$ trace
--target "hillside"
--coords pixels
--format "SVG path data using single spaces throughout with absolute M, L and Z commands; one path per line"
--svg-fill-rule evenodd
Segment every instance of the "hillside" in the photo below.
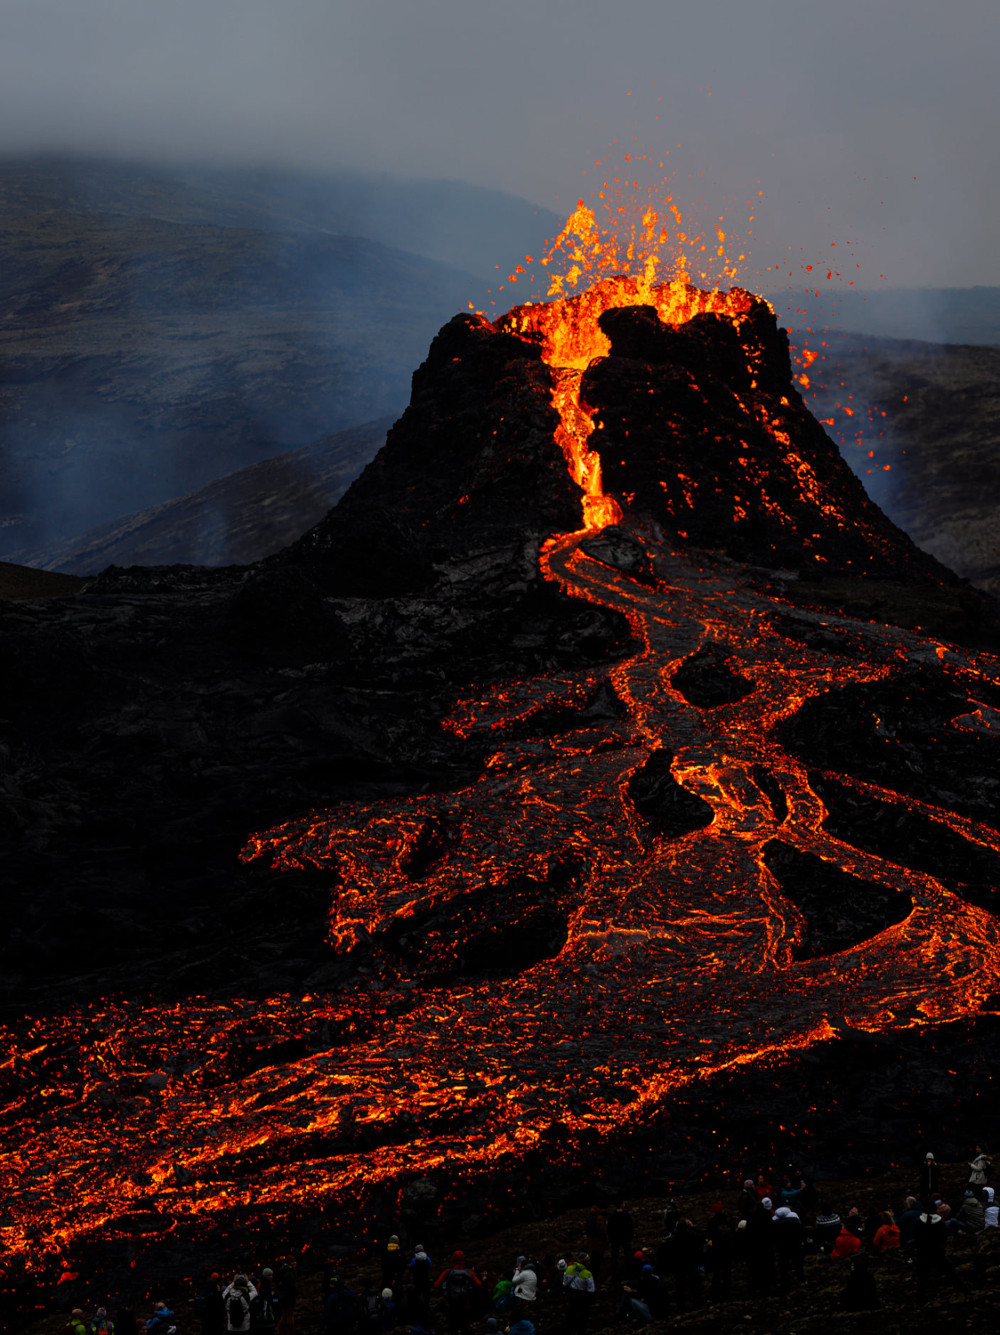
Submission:
M 868 291 L 852 290 L 842 287 L 835 292 L 807 292 L 790 295 L 788 291 L 770 292 L 768 296 L 781 320 L 794 329 L 804 328 L 859 332 L 873 338 L 917 340 L 940 344 L 1000 345 L 1000 287 L 947 288 L 890 288 Z
M 521 245 L 535 210 L 527 202 L 465 187 L 346 178 L 331 182 L 267 173 L 158 172 L 119 164 L 39 160 L 0 163 L 0 551 L 8 552 L 60 541 L 93 526 L 189 493 L 220 476 L 401 408 L 408 396 L 410 377 L 435 330 L 456 311 L 484 301 L 486 283 L 462 266 Z M 550 225 L 544 213 L 537 220 L 540 233 Z
M 808 343 L 820 356 L 809 369 L 808 402 L 818 417 L 831 420 L 830 432 L 877 502 L 921 547 L 983 589 L 1000 592 L 1000 347 L 945 345 L 828 332 Z
M 322 519 L 381 446 L 392 416 L 336 433 L 315 444 L 291 451 L 222 477 L 188 495 L 96 527 L 55 544 L 14 554 L 23 565 L 80 574 L 95 573 L 109 566 L 192 564 L 219 566 L 250 563 L 281 550 Z

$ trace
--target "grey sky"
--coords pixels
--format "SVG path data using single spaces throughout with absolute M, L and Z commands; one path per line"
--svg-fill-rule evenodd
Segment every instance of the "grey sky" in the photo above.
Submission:
M 0 0 L 0 150 L 66 148 L 133 155 L 214 157 L 322 168 L 344 165 L 465 180 L 519 193 L 565 213 L 592 185 L 588 169 L 615 137 L 658 155 L 670 147 L 679 199 L 739 200 L 733 222 L 762 188 L 752 254 L 760 285 L 774 283 L 766 268 L 787 259 L 798 283 L 798 263 L 827 261 L 830 241 L 852 241 L 859 283 L 1000 284 L 997 70 L 1000 59 L 1000 4 L 991 0 L 722 0 L 504 0 Z

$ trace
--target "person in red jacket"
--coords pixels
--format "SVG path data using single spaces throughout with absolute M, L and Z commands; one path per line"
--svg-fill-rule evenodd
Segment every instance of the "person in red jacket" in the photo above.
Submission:
M 884 1211 L 880 1217 L 880 1226 L 876 1231 L 872 1240 L 875 1250 L 882 1256 L 899 1250 L 901 1245 L 901 1237 L 900 1230 L 891 1211 Z
M 841 1230 L 834 1244 L 831 1254 L 831 1260 L 840 1260 L 849 1259 L 862 1250 L 862 1244 L 859 1238 L 843 1224 Z
M 448 1323 L 453 1335 L 466 1335 L 473 1314 L 475 1290 L 483 1288 L 481 1281 L 471 1269 L 467 1268 L 463 1251 L 457 1249 L 453 1254 L 451 1266 L 443 1271 L 435 1282 L 434 1288 L 443 1288 Z

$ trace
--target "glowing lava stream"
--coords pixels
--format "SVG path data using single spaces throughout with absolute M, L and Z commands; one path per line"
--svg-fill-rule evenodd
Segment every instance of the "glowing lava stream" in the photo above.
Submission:
M 610 516 L 579 423 L 566 425 L 588 497 L 585 529 L 547 543 L 541 568 L 571 595 L 625 613 L 644 647 L 626 662 L 505 684 L 455 706 L 445 725 L 461 736 L 490 734 L 497 743 L 477 782 L 463 792 L 341 806 L 254 837 L 245 856 L 332 870 L 331 940 L 342 950 L 450 905 L 460 907 L 482 887 L 534 885 L 566 910 L 569 934 L 561 952 L 516 974 L 432 988 L 417 987 L 390 948 L 373 983 L 331 996 L 93 1007 L 7 1032 L 10 1072 L 30 1075 L 48 1047 L 75 1054 L 53 1073 L 15 1086 L 0 1179 L 8 1210 L 0 1234 L 9 1251 L 34 1265 L 96 1231 L 127 1230 L 136 1210 L 196 1227 L 220 1208 L 288 1209 L 426 1172 L 512 1167 L 556 1121 L 570 1138 L 587 1129 L 608 1135 L 641 1121 L 671 1089 L 741 1063 L 771 1061 L 830 1036 L 839 1026 L 888 1031 L 970 1013 L 1000 985 L 1000 921 L 924 876 L 842 844 L 823 829 L 824 810 L 803 769 L 775 740 L 775 727 L 811 696 L 841 684 L 880 678 L 909 661 L 938 662 L 940 646 L 906 631 L 795 609 L 743 586 L 738 568 L 678 554 L 649 534 L 636 534 L 663 575 L 653 589 L 587 554 L 586 547 Z M 803 921 L 762 862 L 763 845 L 774 838 L 913 897 L 907 919 L 838 955 L 795 961 L 790 955 Z M 673 840 L 650 830 L 629 800 L 628 781 L 658 747 L 669 747 L 677 780 L 712 806 L 712 824 Z M 710 641 L 756 689 L 738 702 L 704 710 L 691 705 L 669 682 L 681 663 Z M 614 691 L 624 717 L 585 717 L 559 735 L 514 741 L 504 731 L 550 705 L 591 699 L 601 689 Z M 311 1054 L 242 1073 L 228 1062 L 247 1032 L 292 1039 L 306 1029 L 317 1037 Z M 808 649 L 779 629 L 791 617 L 847 627 L 882 663 Z M 159 1068 L 169 1056 L 173 1069 L 154 1101 L 125 1101 L 112 1121 L 98 1116 L 100 1092 Z M 1000 852 L 1000 834 L 897 794 L 888 797 Z M 431 826 L 456 832 L 418 875 L 408 859 Z M 782 787 L 790 810 L 782 822 L 752 777 L 753 766 L 764 765 Z M 951 667 L 1000 677 L 997 661 L 949 647 Z M 425 933 L 420 956 L 431 963 L 450 943 Z

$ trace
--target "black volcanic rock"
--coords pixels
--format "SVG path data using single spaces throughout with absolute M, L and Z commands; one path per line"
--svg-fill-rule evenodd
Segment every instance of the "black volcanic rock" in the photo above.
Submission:
M 793 958 L 806 959 L 842 951 L 903 920 L 913 907 L 911 896 L 872 881 L 856 877 L 821 859 L 778 840 L 771 840 L 763 847 L 764 862 L 781 887 L 782 892 L 802 913 L 805 925 L 801 940 L 791 948 Z
M 726 655 L 715 648 L 706 648 L 691 656 L 671 678 L 671 683 L 690 703 L 703 708 L 710 708 L 718 705 L 733 703 L 751 694 L 755 688 L 753 683 L 738 675 L 729 668 Z
M 604 487 L 635 512 L 649 514 L 684 541 L 767 566 L 883 577 L 902 574 L 910 580 L 955 582 L 952 574 L 919 550 L 870 501 L 836 447 L 805 407 L 792 382 L 787 338 L 764 303 L 757 302 L 738 330 L 729 319 L 705 313 L 680 326 L 664 325 L 652 306 L 609 310 L 598 321 L 611 341 L 611 354 L 593 364 L 584 376 L 581 393 L 598 423 L 590 445 L 600 453 Z
M 709 825 L 715 815 L 709 804 L 679 784 L 670 771 L 674 757 L 668 749 L 662 748 L 654 751 L 629 780 L 628 789 L 629 796 L 637 812 L 659 833 L 674 838 Z
M 385 445 L 330 516 L 278 559 L 308 564 L 331 592 L 361 596 L 415 593 L 433 585 L 435 564 L 459 554 L 540 538 L 580 526 L 580 493 L 569 476 L 565 460 L 553 437 L 559 419 L 550 401 L 551 377 L 538 344 L 497 330 L 482 316 L 459 315 L 443 328 L 432 343 L 427 359 L 414 374 L 411 404 L 390 432 Z

